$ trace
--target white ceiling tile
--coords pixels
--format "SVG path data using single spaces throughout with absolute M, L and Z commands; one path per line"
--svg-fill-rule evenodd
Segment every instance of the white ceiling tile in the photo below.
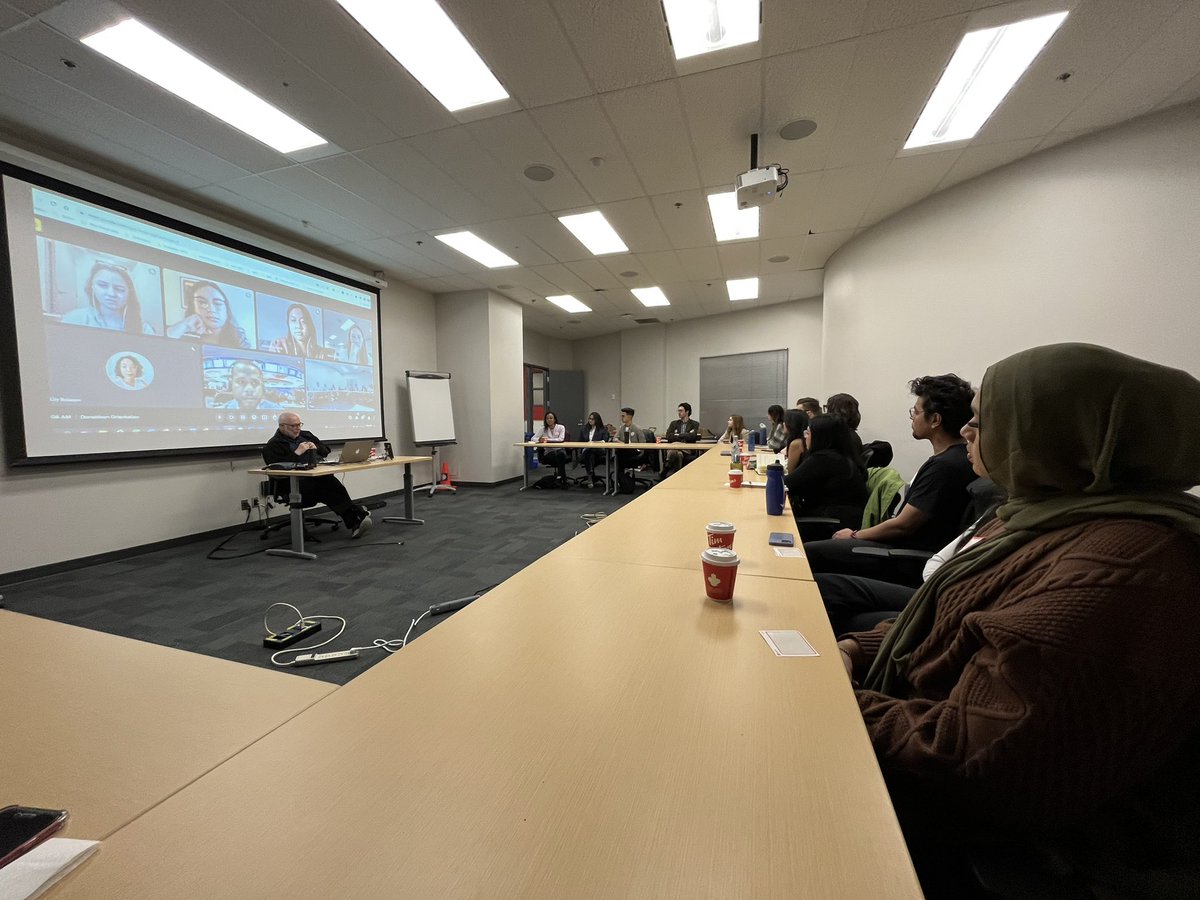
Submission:
M 775 200 L 760 209 L 760 239 L 772 239 L 806 235 L 809 231 L 817 228 L 820 215 L 824 215 L 825 206 L 821 205 L 823 172 L 818 171 L 790 175 L 788 187 Z
M 886 170 L 884 176 L 858 224 L 863 225 L 874 224 L 933 193 L 962 152 L 961 147 L 933 152 L 900 157 L 891 161 Z
M 766 272 L 778 269 L 794 269 L 799 267 L 799 260 L 805 243 L 807 239 L 807 234 L 788 237 L 762 240 L 758 241 L 759 251 L 759 270 Z M 780 263 L 771 263 L 769 259 L 785 255 L 788 259 Z
M 361 246 L 378 255 L 381 260 L 393 266 L 399 266 L 406 270 L 416 272 L 425 277 L 446 277 L 460 273 L 454 268 L 430 258 L 426 254 L 418 252 L 418 248 L 408 246 L 393 238 L 375 238 L 359 242 Z M 464 267 L 471 265 L 471 261 L 464 258 Z
M 858 40 L 855 61 L 829 151 L 828 165 L 844 166 L 894 157 L 905 141 L 960 37 L 964 20 L 958 17 L 866 36 Z
M 549 254 L 533 240 L 528 239 L 523 231 L 514 220 L 501 220 L 473 225 L 471 230 L 483 239 L 525 266 L 547 265 L 555 261 L 554 257 Z
M 765 55 L 772 56 L 793 51 L 846 40 L 860 35 L 868 0 L 840 0 L 840 2 L 812 3 L 765 3 L 762 9 L 762 39 L 765 49 Z
M 711 245 L 715 239 L 705 193 L 700 189 L 653 196 L 651 200 L 659 222 L 667 235 L 672 247 L 679 249 Z
M 981 8 L 995 5 L 995 0 L 870 0 L 863 21 L 863 32 L 884 31 L 957 14 L 969 12 Z
M 469 191 L 483 201 L 497 218 L 507 218 L 543 212 L 542 207 L 530 194 L 517 186 L 509 173 L 503 170 L 481 146 L 473 139 L 465 126 L 459 126 L 411 138 L 409 142 L 445 172 L 459 179 Z
M 856 233 L 856 229 L 847 229 L 810 235 L 802 253 L 801 266 L 805 268 L 824 267 L 831 256 Z
M 455 118 L 339 6 L 327 0 L 226 0 L 238 13 L 291 52 L 302 63 L 347 98 L 353 98 L 353 108 L 384 125 L 395 135 L 405 137 L 455 125 Z M 139 0 L 155 4 L 159 0 Z M 192 9 L 202 8 L 192 2 Z
M 732 186 L 737 175 L 749 169 L 750 135 L 762 131 L 762 62 L 755 61 L 680 78 L 679 84 L 692 141 L 698 162 L 702 184 L 709 186 L 726 185 Z
M 257 202 L 266 207 L 289 216 L 304 229 L 314 228 L 349 241 L 365 241 L 376 236 L 375 232 L 353 220 L 323 207 L 308 197 L 299 195 L 262 176 L 252 175 L 223 183 L 223 187 Z
M 630 249 L 637 253 L 658 251 L 670 249 L 671 244 L 657 217 L 654 207 L 646 197 L 604 204 L 601 207 L 602 213 Z
M 638 287 L 653 284 L 661 286 L 670 283 L 687 281 L 689 275 L 677 253 L 673 250 L 638 254 L 642 265 L 633 269 L 639 272 L 639 277 L 629 280 L 630 285 Z
M 967 147 L 958 156 L 954 163 L 936 188 L 942 190 L 1007 164 L 1030 154 L 1036 150 L 1039 138 L 1029 139 L 998 144 L 989 144 Z
M 475 0 L 441 0 L 444 9 L 508 91 L 527 108 L 540 106 L 589 95 L 592 89 L 553 12 L 546 0 L 492 0 L 484 4 Z
M 566 263 L 567 268 L 577 275 L 593 292 L 597 289 L 610 290 L 622 289 L 621 280 L 606 269 L 600 261 L 595 259 L 586 259 Z M 591 304 L 587 297 L 580 295 L 579 299 L 586 303 Z
M 1190 102 L 1200 97 L 1200 74 L 1191 79 L 1177 90 L 1161 104 L 1159 108 L 1164 108 L 1175 105 Z
M 517 182 L 544 207 L 549 211 L 562 210 L 591 203 L 591 198 L 551 147 L 528 113 L 523 111 L 489 118 L 465 126 L 477 143 L 494 158 L 500 171 L 507 173 L 510 180 Z M 556 176 L 547 182 L 532 181 L 523 177 L 524 168 L 534 164 L 546 165 L 555 170 Z
M 725 278 L 741 278 L 755 276 L 759 271 L 759 249 L 757 241 L 744 241 L 720 244 L 717 248 L 718 256 L 721 262 L 722 272 Z
M 584 0 L 552 0 L 552 4 L 596 92 L 602 93 L 670 78 L 675 74 L 665 21 L 659 4 L 636 0 L 606 0 L 599 2 Z
M 1034 152 L 1039 152 L 1069 141 L 1088 133 L 1090 132 L 1053 132 L 1038 141 Z
M 1061 122 L 1059 127 L 1065 131 L 1104 127 L 1152 110 L 1197 74 L 1199 54 L 1195 51 L 1200 44 L 1200 3 L 1184 3 L 1146 43 L 1121 64 L 1085 101 Z
M 533 110 L 531 114 L 557 153 L 596 202 L 607 202 L 639 196 L 644 192 L 635 172 L 596 97 L 587 98 Z M 603 161 L 599 165 L 591 163 L 596 157 Z
M 415 230 L 443 229 L 456 225 L 456 221 L 430 204 L 403 188 L 354 154 L 342 154 L 336 156 L 306 164 L 306 168 L 314 171 L 345 189 L 383 209 L 396 218 L 412 224 Z
M 404 141 L 395 141 L 357 152 L 357 157 L 401 188 L 424 201 L 429 207 L 441 211 L 449 221 L 446 226 L 497 218 L 501 214 L 464 187 L 461 179 L 454 177 L 437 166 L 418 150 Z M 406 219 L 415 220 L 421 216 L 413 211 L 406 210 Z
M 873 164 L 826 170 L 822 174 L 817 199 L 812 210 L 813 221 L 811 230 L 819 233 L 856 227 L 868 206 L 889 165 L 888 161 Z
M 678 250 L 677 255 L 689 279 L 696 282 L 704 282 L 722 278 L 722 271 L 720 261 L 715 246 L 707 246 Z
M 17 10 L 3 2 L 0 2 L 0 33 L 21 24 L 28 20 L 28 16 L 24 13 Z
M 680 109 L 680 100 L 674 82 L 667 81 L 605 95 L 601 98 L 605 109 L 642 183 L 652 195 L 701 187 L 690 143 L 690 135 Z
M 552 258 L 560 261 L 586 258 L 591 255 L 555 216 L 547 213 L 510 220 L 511 224 Z
M 580 297 L 584 294 L 592 292 L 592 288 L 585 280 L 564 265 L 552 265 L 535 267 L 531 270 L 525 270 L 539 279 L 542 287 L 540 292 L 542 296 L 559 293 L 573 294 Z M 530 287 L 529 281 L 518 281 L 517 283 Z
M 250 198 L 240 191 L 236 191 L 220 185 L 205 185 L 189 192 L 189 196 L 203 198 L 222 210 L 231 211 L 224 214 L 224 218 L 238 218 L 265 223 L 271 226 L 278 232 L 294 236 L 309 243 L 334 247 L 343 240 L 341 236 L 311 224 L 305 227 L 292 215 L 270 207 Z
M 835 132 L 854 62 L 857 42 L 849 41 L 774 58 L 765 62 L 763 136 L 760 146 L 762 158 L 768 162 L 780 162 L 794 173 L 820 170 L 824 167 Z M 816 131 L 806 138 L 796 141 L 786 141 L 778 137 L 778 131 L 783 125 L 800 118 L 812 119 L 817 125 Z
M 398 236 L 420 230 L 410 223 L 396 217 L 360 196 L 352 193 L 305 166 L 292 166 L 287 168 L 264 173 L 261 177 L 288 190 L 328 210 L 337 210 L 338 214 L 350 219 L 376 235 L 385 236 Z

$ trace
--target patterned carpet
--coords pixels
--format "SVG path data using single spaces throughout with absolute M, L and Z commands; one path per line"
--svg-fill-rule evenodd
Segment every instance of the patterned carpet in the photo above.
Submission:
M 375 638 L 401 639 L 413 618 L 434 603 L 466 596 L 499 583 L 585 528 L 582 514 L 615 511 L 631 497 L 602 497 L 599 490 L 519 490 L 519 483 L 496 487 L 461 487 L 456 495 L 417 493 L 415 515 L 427 521 L 421 526 L 381 523 L 382 515 L 402 515 L 403 497 L 390 495 L 388 508 L 374 512 L 375 525 L 361 540 L 352 541 L 344 528 L 331 533 L 321 528 L 322 542 L 310 547 L 319 557 L 308 561 L 256 554 L 240 559 L 210 560 L 205 557 L 217 541 L 207 540 L 23 582 L 3 588 L 5 606 L 14 611 L 249 664 L 270 667 L 270 651 L 262 647 L 264 610 L 272 601 L 287 601 L 307 615 L 338 615 L 349 620 L 344 635 L 319 652 L 371 644 Z M 351 661 L 282 670 L 342 685 L 387 655 L 374 649 Z M 285 529 L 262 542 L 258 532 L 240 534 L 228 542 L 227 550 L 239 552 L 287 544 Z M 288 609 L 275 609 L 270 620 L 273 631 L 286 627 L 295 617 Z M 410 641 L 451 616 L 423 618 Z M 304 645 L 329 636 L 338 623 L 322 622 L 322 632 Z

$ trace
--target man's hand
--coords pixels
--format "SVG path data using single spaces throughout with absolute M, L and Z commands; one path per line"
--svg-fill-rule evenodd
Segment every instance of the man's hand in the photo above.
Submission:
M 855 534 L 854 530 L 846 527 L 835 532 L 832 536 L 833 539 L 849 539 L 854 538 Z
M 316 450 L 317 446 L 312 442 L 306 441 L 299 444 L 295 452 L 296 455 L 302 455 L 310 450 Z
M 838 642 L 838 648 L 848 676 L 853 681 L 854 662 L 853 656 L 858 650 L 857 642 L 847 639 Z

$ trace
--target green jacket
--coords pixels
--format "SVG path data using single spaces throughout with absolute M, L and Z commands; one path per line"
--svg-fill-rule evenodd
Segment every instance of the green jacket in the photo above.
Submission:
M 904 479 L 894 468 L 885 467 L 881 468 L 869 468 L 867 483 L 869 495 L 863 513 L 861 528 L 866 529 L 886 519 L 896 496 L 904 486 Z

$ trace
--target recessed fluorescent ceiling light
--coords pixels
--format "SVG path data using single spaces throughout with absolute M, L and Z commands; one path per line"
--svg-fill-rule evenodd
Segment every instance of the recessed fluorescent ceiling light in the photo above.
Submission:
M 112 26 L 82 38 L 82 43 L 183 99 L 282 153 L 289 153 L 327 143 L 325 139 L 185 50 L 133 18 L 128 18 Z
M 601 255 L 629 251 L 627 246 L 599 211 L 559 217 L 559 221 L 570 230 L 581 243 L 595 255 Z
M 676 60 L 753 42 L 759 40 L 759 0 L 662 0 Z
M 1068 15 L 1063 11 L 1007 25 L 970 32 L 964 36 L 905 144 L 906 149 L 970 139 L 976 134 Z
M 663 291 L 658 286 L 645 288 L 633 288 L 632 292 L 645 307 L 656 307 L 669 306 L 670 304 Z
M 437 239 L 463 254 L 490 268 L 498 268 L 519 265 L 516 261 L 469 231 L 461 231 L 450 233 L 435 235 Z
M 759 233 L 759 208 L 754 206 L 740 211 L 737 206 L 736 192 L 728 192 L 709 195 L 707 199 L 717 241 L 726 241 L 753 238 L 757 238 Z
M 558 306 L 568 313 L 580 313 L 593 311 L 590 308 L 571 295 L 556 295 L 545 297 L 548 301 Z
M 742 279 L 731 279 L 726 282 L 730 301 L 752 300 L 758 298 L 759 280 L 756 276 Z
M 435 0 L 338 0 L 339 4 L 439 101 L 452 112 L 508 98 L 508 93 Z

